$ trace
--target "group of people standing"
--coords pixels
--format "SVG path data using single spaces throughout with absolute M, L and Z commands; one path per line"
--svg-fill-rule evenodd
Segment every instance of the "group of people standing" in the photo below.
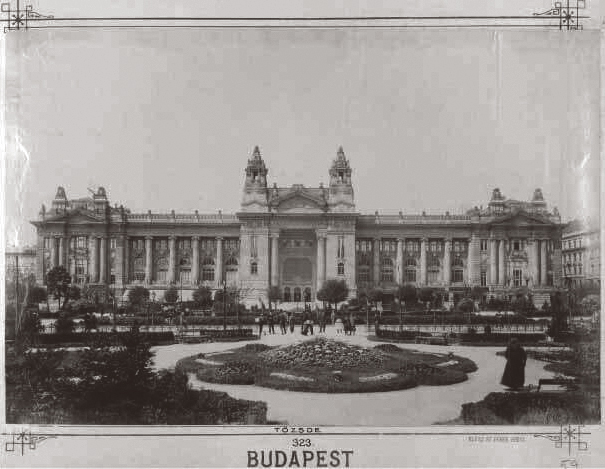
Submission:
M 331 318 L 331 323 L 336 325 L 337 334 L 353 335 L 355 331 L 355 317 L 352 313 L 342 317 L 332 312 L 331 317 L 324 311 L 319 311 L 315 313 L 316 319 L 312 312 L 307 310 L 302 313 L 301 330 L 302 335 L 314 334 L 314 326 L 316 322 L 319 326 L 319 333 L 325 333 L 327 323 Z M 282 310 L 273 312 L 261 313 L 257 320 L 259 327 L 259 337 L 262 336 L 265 325 L 267 325 L 267 334 L 276 334 L 275 327 L 278 323 L 282 335 L 288 334 L 288 329 L 291 334 L 295 331 L 296 318 L 292 312 L 288 313 Z

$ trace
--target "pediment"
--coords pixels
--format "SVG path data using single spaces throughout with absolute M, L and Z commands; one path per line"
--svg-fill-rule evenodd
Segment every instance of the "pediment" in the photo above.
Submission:
M 496 219 L 491 222 L 492 225 L 501 226 L 506 226 L 521 227 L 525 226 L 548 225 L 553 224 L 549 220 L 544 218 L 539 215 L 535 214 L 531 214 L 526 212 L 517 212 L 519 213 L 509 214 Z
M 310 213 L 325 212 L 325 202 L 319 200 L 309 195 L 299 191 L 299 193 L 291 194 L 285 196 L 278 201 L 277 200 L 276 208 L 278 212 L 282 213 L 286 212 L 295 213 Z
M 89 211 L 80 210 L 76 210 L 76 211 L 59 214 L 52 216 L 46 217 L 45 220 L 47 222 L 67 222 L 72 225 L 95 223 L 103 222 L 103 218 L 97 216 L 93 213 Z

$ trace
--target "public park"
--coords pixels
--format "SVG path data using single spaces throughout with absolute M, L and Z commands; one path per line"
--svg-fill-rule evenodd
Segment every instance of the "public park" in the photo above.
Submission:
M 344 426 L 503 425 L 557 425 L 569 423 L 596 423 L 600 421 L 599 302 L 593 291 L 570 288 L 555 290 L 539 309 L 527 289 L 520 288 L 511 299 L 495 298 L 479 286 L 463 290 L 453 298 L 439 289 L 403 284 L 389 297 L 378 288 L 359 290 L 352 299 L 344 281 L 326 280 L 317 296 L 320 301 L 282 304 L 278 295 L 268 289 L 268 303 L 250 308 L 239 302 L 242 292 L 231 286 L 215 291 L 201 285 L 185 302 L 177 284 L 166 289 L 162 297 L 139 285 L 122 297 L 74 285 L 61 265 L 47 273 L 46 289 L 36 285 L 34 279 L 8 280 L 5 319 L 6 343 L 6 414 L 8 423 L 51 424 L 173 425 L 274 424 Z

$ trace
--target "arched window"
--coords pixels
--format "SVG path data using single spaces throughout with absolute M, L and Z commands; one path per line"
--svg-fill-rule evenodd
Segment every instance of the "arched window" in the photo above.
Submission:
M 210 282 L 214 281 L 215 270 L 214 261 L 213 259 L 208 257 L 209 258 L 204 258 L 202 265 L 202 281 L 210 281 Z
M 405 271 L 405 279 L 406 283 L 415 283 L 416 281 L 416 269 L 414 268 L 407 268 Z
M 290 302 L 291 300 L 291 291 L 289 287 L 285 287 L 283 296 L 284 300 L 282 301 L 286 302 Z
M 304 301 L 306 302 L 310 302 L 311 300 L 311 288 L 307 287 L 304 291 Z
M 340 262 L 339 262 L 337 266 L 337 271 L 338 275 L 344 275 L 344 263 Z
M 257 262 L 252 262 L 250 265 L 250 273 L 253 275 L 257 275 L 258 273 L 258 266 Z
M 408 258 L 406 261 L 406 267 L 416 267 L 417 265 L 416 260 L 413 258 Z
M 455 257 L 453 261 L 453 266 L 456 267 L 463 267 L 463 262 L 462 258 L 458 257 Z
M 299 287 L 295 287 L 294 290 L 294 299 L 293 297 L 294 302 L 300 302 L 301 300 L 301 290 Z
M 381 276 L 381 280 L 384 282 L 392 282 L 393 280 L 393 262 L 391 258 L 386 257 L 382 259 Z

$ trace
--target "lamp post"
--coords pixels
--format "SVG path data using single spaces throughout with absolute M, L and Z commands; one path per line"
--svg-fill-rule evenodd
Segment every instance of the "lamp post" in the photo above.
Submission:
M 152 327 L 154 324 L 154 311 L 155 307 L 156 293 L 154 292 L 152 292 L 152 295 L 151 295 L 153 307 L 151 308 L 152 320 Z

